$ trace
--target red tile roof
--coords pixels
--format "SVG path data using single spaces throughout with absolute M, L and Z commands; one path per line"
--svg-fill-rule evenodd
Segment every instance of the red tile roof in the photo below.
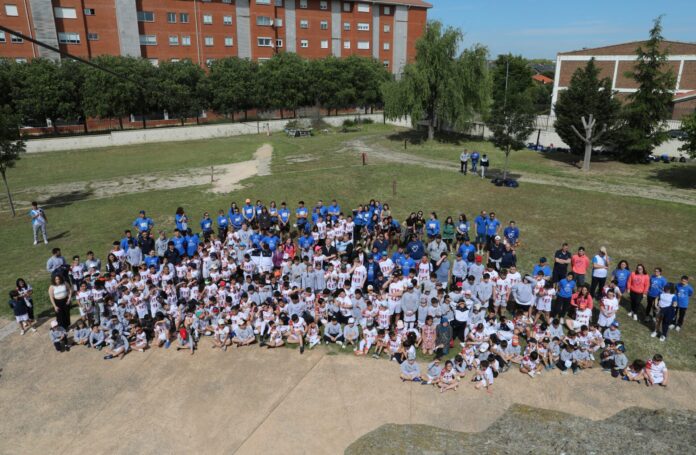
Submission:
M 532 79 L 545 85 L 548 84 L 553 84 L 554 80 L 546 76 L 540 74 L 532 75 Z

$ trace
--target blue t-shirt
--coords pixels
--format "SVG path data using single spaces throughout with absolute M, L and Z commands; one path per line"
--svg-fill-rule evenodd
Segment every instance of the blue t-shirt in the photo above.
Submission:
M 426 231 L 429 236 L 435 236 L 439 234 L 440 232 L 440 224 L 439 220 L 433 219 L 427 221 L 426 226 Z
M 473 262 L 474 261 L 469 261 L 468 258 L 470 253 L 474 253 L 476 252 L 476 248 L 473 244 L 465 245 L 467 244 L 463 244 L 459 247 L 458 251 L 462 256 L 463 260 L 464 260 L 469 264 Z
M 332 221 L 336 221 L 338 218 L 339 213 L 340 215 L 340 206 L 337 204 L 331 204 L 328 209 L 328 213 L 330 214 Z
M 290 215 L 290 211 L 286 208 L 282 208 L 278 210 L 278 214 L 280 219 L 283 223 L 287 223 L 289 221 Z
M 500 221 L 496 219 L 490 220 L 489 218 L 487 225 L 487 230 L 486 234 L 489 236 L 493 236 L 496 235 L 497 229 L 498 229 L 500 225 Z
M 147 231 L 151 229 L 154 224 L 151 218 L 147 217 L 142 218 L 138 217 L 139 218 L 136 218 L 132 225 L 140 231 Z
M 573 294 L 576 284 L 575 280 L 568 281 L 566 277 L 559 282 L 558 296 L 564 298 L 571 298 Z
M 296 209 L 295 214 L 296 212 L 297 222 L 301 224 L 302 224 L 306 222 L 306 216 L 308 215 L 308 211 L 306 207 L 301 207 Z
M 176 228 L 183 232 L 184 228 L 184 224 L 183 226 L 184 221 L 186 218 L 185 214 L 175 214 L 175 220 Z
M 488 217 L 485 217 L 480 215 L 475 218 L 474 222 L 476 225 L 477 234 L 484 235 L 486 234 L 487 230 L 488 221 Z
M 686 284 L 678 283 L 676 286 L 676 295 L 677 303 L 679 308 L 688 308 L 690 298 L 694 292 L 693 288 L 690 284 Z
M 236 213 L 231 216 L 230 217 L 230 221 L 233 227 L 237 230 L 241 229 L 242 225 L 244 221 L 243 217 L 240 213 Z
M 663 291 L 668 282 L 664 276 L 657 276 L 653 275 L 650 279 L 650 286 L 648 292 L 648 296 L 655 298 L 659 297 Z
M 470 228 L 470 224 L 467 220 L 467 222 L 459 221 L 457 225 L 459 231 L 460 231 L 463 233 L 468 233 Z
M 260 249 L 263 238 L 263 237 L 260 233 L 256 232 L 255 232 L 250 235 L 250 240 L 253 246 Z
M 416 262 L 415 260 L 411 258 L 406 258 L 405 256 L 400 259 L 399 264 L 400 267 L 402 271 L 403 276 L 408 276 L 411 270 L 415 268 L 416 266 Z
M 148 268 L 151 266 L 155 266 L 156 270 L 159 266 L 159 257 L 157 256 L 149 256 L 149 255 L 144 258 L 144 262 Z
M 183 236 L 179 236 L 179 237 L 174 236 L 171 240 L 173 242 L 175 249 L 179 252 L 180 256 L 185 254 L 185 250 L 184 245 L 186 240 Z
M 274 236 L 265 236 L 267 237 L 263 237 L 262 242 L 269 246 L 270 251 L 275 251 L 277 247 L 279 241 L 278 237 Z
M 197 234 L 193 234 L 193 235 L 185 237 L 187 243 L 186 252 L 189 257 L 191 257 L 197 252 L 197 248 L 200 240 Z
M 471 158 L 472 162 L 476 162 L 478 161 L 480 156 L 478 152 L 474 151 L 471 155 Z
M 248 204 L 243 206 L 242 210 L 243 218 L 247 220 L 251 220 L 254 218 L 255 214 L 255 207 L 250 204 Z
M 200 226 L 202 231 L 205 232 L 211 232 L 212 230 L 213 224 L 213 220 L 209 218 L 203 218 L 200 222 Z
M 405 255 L 397 251 L 393 253 L 391 259 L 394 264 L 399 265 L 400 265 L 400 261 L 405 258 Z
M 306 250 L 310 249 L 314 243 L 314 240 L 312 236 L 305 235 L 301 237 L 300 237 L 298 241 L 298 245 L 299 245 L 301 249 Z
M 223 215 L 219 215 L 217 218 L 217 223 L 219 228 L 224 229 L 225 229 L 228 227 L 229 221 L 227 217 Z
M 623 294 L 626 290 L 629 278 L 631 273 L 629 269 L 616 269 L 613 273 L 614 278 L 617 280 L 617 285 Z
M 358 212 L 355 212 L 354 220 L 354 224 L 357 226 L 362 226 L 366 225 L 366 218 L 362 215 L 367 213 L 369 218 L 369 212 L 360 211 L 356 211 Z
M 551 276 L 551 270 L 550 266 L 547 265 L 543 266 L 536 264 L 533 269 L 533 276 L 536 277 L 539 271 L 543 272 L 544 276 Z
M 422 242 L 418 241 L 412 241 L 407 244 L 406 248 L 409 252 L 411 257 L 414 261 L 418 261 L 424 256 L 425 252 L 424 246 L 423 246 Z
M 504 237 L 507 238 L 510 243 L 514 245 L 517 241 L 519 238 L 520 233 L 519 228 L 515 227 L 511 227 L 509 226 L 504 229 Z

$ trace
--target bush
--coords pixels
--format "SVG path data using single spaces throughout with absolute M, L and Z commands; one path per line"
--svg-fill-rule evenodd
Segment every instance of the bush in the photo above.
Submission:
M 353 127 L 356 125 L 356 121 L 355 120 L 347 119 L 343 121 L 343 127 L 347 127 L 348 128 Z
M 363 118 L 365 119 L 361 119 L 361 123 L 364 124 L 373 124 L 374 122 L 375 121 L 371 118 Z

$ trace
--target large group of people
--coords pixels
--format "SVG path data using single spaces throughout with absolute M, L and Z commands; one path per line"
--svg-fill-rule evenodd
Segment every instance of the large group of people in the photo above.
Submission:
M 617 316 L 624 298 L 630 303 L 630 318 L 643 316 L 663 342 L 671 329 L 681 331 L 693 289 L 686 275 L 672 285 L 656 267 L 652 276 L 641 263 L 631 269 L 625 260 L 615 265 L 603 246 L 590 258 L 582 246 L 573 254 L 566 243 L 554 254 L 551 264 L 543 256 L 528 274 L 517 268 L 517 253 L 524 249 L 520 228 L 511 220 L 504 228 L 494 212 L 482 211 L 470 222 L 464 214 L 440 221 L 436 213 L 413 212 L 401 223 L 394 217 L 388 205 L 375 200 L 346 212 L 335 200 L 326 206 L 321 200 L 310 208 L 300 201 L 292 212 L 285 203 L 246 200 L 242 206 L 233 203 L 214 218 L 206 211 L 196 224 L 181 206 L 176 212 L 171 236 L 142 211 L 101 261 L 92 251 L 67 261 L 57 247 L 46 264 L 52 280 L 48 293 L 57 318 L 51 321 L 50 339 L 60 353 L 78 344 L 101 351 L 105 359 L 122 358 L 130 352 L 172 347 L 192 354 L 205 344 L 217 350 L 254 345 L 271 349 L 287 345 L 298 345 L 300 354 L 321 344 L 336 345 L 359 356 L 387 358 L 400 364 L 400 379 L 435 386 L 441 391 L 456 390 L 466 376 L 477 388 L 490 391 L 496 377 L 512 368 L 532 378 L 554 369 L 573 374 L 597 366 L 623 380 L 668 385 L 667 367 L 659 353 L 650 359 L 629 361 Z M 9 299 L 23 333 L 34 328 L 32 288 L 20 278 Z M 72 325 L 69 310 L 76 303 L 80 318 Z M 423 372 L 417 361 L 418 352 L 430 361 Z

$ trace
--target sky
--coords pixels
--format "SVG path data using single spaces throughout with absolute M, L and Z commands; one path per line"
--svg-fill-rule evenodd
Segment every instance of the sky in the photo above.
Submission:
M 478 43 L 488 46 L 492 58 L 509 52 L 529 58 L 544 58 L 555 59 L 556 53 L 591 47 L 596 47 L 645 39 L 655 17 L 663 15 L 663 34 L 666 40 L 696 42 L 696 0 L 555 0 L 427 0 L 434 5 L 428 14 L 430 19 L 440 20 L 444 24 L 460 28 L 464 33 L 464 47 Z

